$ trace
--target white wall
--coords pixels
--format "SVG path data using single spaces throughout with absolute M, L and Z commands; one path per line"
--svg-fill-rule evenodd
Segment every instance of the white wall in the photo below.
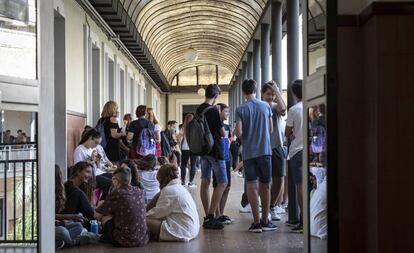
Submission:
M 135 90 L 138 94 L 135 94 L 135 101 L 131 101 L 130 93 L 132 89 L 128 89 L 129 77 L 131 75 L 136 83 L 142 83 L 147 87 L 147 105 L 152 107 L 152 101 L 151 97 L 156 94 L 160 96 L 158 90 L 154 89 L 150 83 L 138 70 L 115 46 L 89 16 L 85 16 L 85 11 L 74 1 L 65 1 L 64 7 L 66 23 L 66 79 L 67 101 L 67 110 L 87 114 L 87 105 L 86 86 L 89 81 L 85 64 L 85 36 L 90 36 L 92 42 L 94 42 L 100 47 L 101 53 L 101 94 L 95 94 L 92 90 L 92 96 L 101 96 L 101 109 L 108 98 L 107 67 L 105 63 L 105 55 L 116 61 L 115 85 L 115 96 L 119 102 L 121 97 L 119 87 L 119 67 L 123 69 L 126 75 L 124 83 L 127 92 L 125 104 L 125 113 L 131 112 L 133 114 L 139 100 L 139 90 L 137 86 Z M 90 32 L 83 31 L 89 24 Z M 151 92 L 148 92 L 148 87 L 150 87 Z

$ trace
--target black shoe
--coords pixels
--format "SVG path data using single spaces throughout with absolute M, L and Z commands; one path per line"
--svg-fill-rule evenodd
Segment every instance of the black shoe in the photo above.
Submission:
M 263 232 L 262 227 L 260 223 L 258 224 L 252 223 L 252 224 L 248 231 L 254 233 L 261 233 Z
M 203 228 L 208 229 L 217 229 L 217 230 L 225 228 L 223 227 L 225 226 L 211 215 L 210 215 L 206 217 L 205 216 L 203 224 Z
M 226 225 L 228 225 L 230 224 L 234 221 L 228 217 L 229 216 L 223 215 L 217 218 L 217 220 L 223 224 Z
M 299 221 L 295 221 L 291 222 L 292 221 L 286 221 L 285 224 L 289 227 L 295 227 L 299 224 L 301 223 Z
M 272 223 L 272 222 L 268 220 L 267 223 L 268 224 L 266 224 L 262 222 L 261 222 L 260 226 L 261 225 L 263 231 L 265 232 L 269 231 L 273 231 L 277 230 L 277 226 Z
M 296 233 L 303 233 L 303 226 L 300 222 L 298 225 L 291 229 L 291 232 Z
M 241 205 L 242 207 L 246 207 L 249 203 L 248 201 L 247 194 L 245 193 L 242 194 Z

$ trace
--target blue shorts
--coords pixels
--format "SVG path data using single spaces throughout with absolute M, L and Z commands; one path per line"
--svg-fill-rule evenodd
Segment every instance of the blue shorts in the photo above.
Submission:
M 201 159 L 201 178 L 211 180 L 213 170 L 218 184 L 226 183 L 228 182 L 226 170 L 226 162 L 223 160 L 217 160 L 216 158 L 206 155 L 208 156 L 202 156 Z
M 269 183 L 271 182 L 272 174 L 272 162 L 271 164 L 272 156 L 270 155 L 264 155 L 266 156 L 262 156 L 246 160 L 243 161 L 243 165 L 245 173 L 245 178 L 246 182 L 250 182 L 255 181 L 259 178 L 259 182 L 262 183 Z

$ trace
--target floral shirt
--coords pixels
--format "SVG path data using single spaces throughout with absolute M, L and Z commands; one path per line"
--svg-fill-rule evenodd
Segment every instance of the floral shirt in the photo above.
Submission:
M 107 196 L 104 202 L 96 211 L 104 215 L 111 215 L 113 219 L 114 225 L 113 237 L 116 242 L 125 247 L 133 247 L 146 245 L 149 239 L 147 231 L 146 218 L 146 206 L 144 200 L 144 192 L 137 187 L 127 185 L 113 191 Z

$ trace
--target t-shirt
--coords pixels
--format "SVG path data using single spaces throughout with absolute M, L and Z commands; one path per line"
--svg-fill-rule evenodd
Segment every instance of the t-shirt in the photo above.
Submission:
M 153 170 L 148 171 L 142 170 L 138 170 L 139 175 L 141 180 L 141 183 L 145 192 L 145 196 L 147 199 L 151 199 L 160 191 L 160 187 L 159 182 L 156 177 L 157 173 L 157 171 Z
M 303 102 L 299 102 L 293 106 L 289 109 L 286 122 L 286 126 L 289 127 L 293 127 L 293 134 L 295 138 L 294 138 L 289 147 L 289 155 L 288 159 L 292 158 L 293 156 L 302 150 L 303 150 Z
M 275 149 L 283 146 L 284 134 L 285 128 L 285 124 L 283 120 L 282 115 L 276 110 L 277 104 L 273 103 L 271 107 L 273 115 L 272 114 L 273 127 L 273 131 L 270 136 L 271 145 L 272 149 Z
M 242 136 L 241 136 L 243 147 L 243 151 L 242 155 L 244 160 L 252 159 L 258 157 L 272 154 L 270 139 L 270 135 L 269 120 L 272 116 L 271 108 L 270 108 L 269 104 L 254 98 L 248 100 L 238 107 L 236 111 L 236 122 L 241 121 L 242 127 Z
M 223 126 L 223 124 L 220 118 L 220 116 L 219 112 L 215 106 L 212 106 L 210 109 L 205 112 L 205 117 L 209 126 L 209 129 L 213 136 L 214 140 L 214 144 L 212 149 L 208 155 L 213 157 L 217 159 L 218 160 L 224 160 L 224 152 L 222 148 L 220 131 Z M 196 113 L 200 115 L 203 111 L 203 110 L 212 105 L 207 103 L 203 103 L 197 108 Z
M 143 196 L 143 192 L 137 187 L 127 185 L 114 190 L 110 193 L 109 193 L 104 202 L 101 206 L 97 208 L 97 212 L 104 215 L 108 215 L 112 216 L 114 227 L 112 234 L 114 241 L 125 247 L 135 247 L 144 245 L 149 241 L 146 223 L 146 207 Z
M 85 147 L 82 143 L 81 145 L 80 145 L 76 148 L 73 155 L 74 163 L 75 165 L 79 162 L 84 161 L 91 162 L 93 165 L 95 169 L 95 175 L 97 176 L 106 173 L 106 172 L 102 167 L 104 166 L 104 162 L 98 164 L 101 166 L 99 166 L 94 162 L 96 161 L 92 161 L 92 153 L 94 149 Z M 100 145 L 97 148 L 98 153 L 100 154 L 101 158 L 105 159 L 109 159 L 106 156 L 104 151 Z M 101 147 L 101 150 L 99 150 L 99 147 Z
M 67 181 L 64 186 L 65 188 L 66 199 L 65 202 L 65 207 L 62 211 L 61 213 L 64 214 L 77 214 L 82 213 L 84 217 L 85 217 L 90 220 L 94 220 L 94 211 L 88 200 L 88 199 L 85 193 L 78 187 L 74 185 L 71 181 Z
M 186 139 L 186 137 L 183 130 L 181 130 L 180 133 L 181 135 L 182 133 L 183 137 L 181 144 L 181 150 L 190 150 L 188 143 Z
M 223 147 L 224 160 L 226 161 L 230 161 L 230 146 L 231 130 L 230 126 L 226 124 L 224 124 L 224 128 L 226 133 L 225 137 L 222 137 L 221 139 Z
M 128 131 L 134 133 L 132 146 L 135 147 L 137 146 L 139 136 L 142 130 L 143 129 L 147 127 L 153 130 L 155 130 L 155 127 L 153 123 L 148 120 L 144 118 L 140 118 L 138 119 L 133 121 L 130 125 Z

